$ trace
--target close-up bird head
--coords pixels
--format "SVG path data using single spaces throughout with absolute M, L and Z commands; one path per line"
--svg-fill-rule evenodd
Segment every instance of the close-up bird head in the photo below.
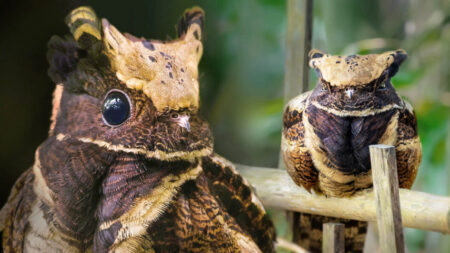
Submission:
M 149 40 L 122 33 L 105 19 L 98 20 L 92 9 L 88 7 L 80 7 L 71 12 L 66 20 L 73 36 L 63 39 L 56 36 L 49 41 L 48 59 L 50 63 L 49 74 L 57 86 L 54 96 L 54 106 L 50 134 L 55 135 L 60 139 L 73 138 L 89 143 L 93 143 L 111 150 L 142 155 L 163 160 L 192 159 L 212 152 L 212 140 L 208 124 L 198 117 L 199 101 L 198 64 L 202 56 L 203 48 L 201 40 L 204 17 L 204 11 L 195 7 L 181 17 L 177 28 L 178 38 L 171 41 Z
M 341 56 L 339 55 L 330 55 L 318 50 L 313 50 L 309 53 L 310 61 L 309 63 L 310 67 L 315 69 L 319 79 L 318 83 L 313 92 L 310 99 L 315 105 L 332 113 L 341 116 L 351 116 L 372 115 L 402 106 L 401 101 L 391 82 L 391 78 L 396 74 L 401 63 L 406 59 L 407 55 L 404 50 L 399 49 L 395 51 L 388 51 L 380 54 L 358 55 Z

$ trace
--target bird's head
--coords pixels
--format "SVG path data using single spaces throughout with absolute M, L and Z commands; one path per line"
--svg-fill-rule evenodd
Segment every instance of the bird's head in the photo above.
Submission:
M 68 15 L 66 20 L 73 35 L 65 39 L 53 37 L 49 43 L 48 57 L 50 64 L 49 74 L 57 84 L 54 101 L 53 122 L 50 133 L 61 138 L 74 138 L 99 145 L 111 150 L 137 154 L 152 158 L 163 160 L 192 159 L 212 152 L 212 140 L 208 124 L 198 117 L 199 99 L 198 64 L 202 55 L 203 47 L 201 42 L 204 13 L 202 9 L 195 7 L 186 11 L 178 23 L 178 38 L 171 41 L 149 40 L 122 33 L 105 19 L 98 20 L 93 10 L 88 7 L 79 7 Z
M 404 50 L 398 50 L 385 52 L 381 54 L 357 55 L 344 56 L 327 54 L 318 50 L 312 50 L 309 54 L 309 65 L 316 70 L 319 80 L 310 99 L 317 105 L 323 108 L 327 108 L 332 112 L 346 116 L 371 115 L 397 107 L 401 107 L 401 99 L 397 94 L 391 82 L 391 78 L 396 74 L 402 62 L 406 59 L 407 55 Z

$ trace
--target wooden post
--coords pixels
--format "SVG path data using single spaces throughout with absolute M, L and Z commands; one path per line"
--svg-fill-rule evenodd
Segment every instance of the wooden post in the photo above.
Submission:
M 308 53 L 311 49 L 312 25 L 312 16 L 313 0 L 287 0 L 287 27 L 286 36 L 285 69 L 284 96 L 285 104 L 294 97 L 307 90 L 308 90 L 309 75 L 308 58 Z
M 345 251 L 345 233 L 344 228 L 345 230 L 345 225 L 341 223 L 324 223 L 323 226 L 323 242 L 322 247 L 323 245 L 322 252 L 325 253 L 344 253 Z
M 370 155 L 373 181 L 376 204 L 377 221 L 381 252 L 405 253 L 405 249 L 399 199 L 398 182 L 395 148 L 393 146 L 381 145 L 370 145 Z
M 287 0 L 287 15 L 286 44 L 285 59 L 284 95 L 284 105 L 286 105 L 291 99 L 305 91 L 308 90 L 309 82 L 308 54 L 311 49 L 312 32 L 313 0 Z M 286 170 L 283 158 L 281 151 L 279 155 L 278 168 L 281 169 Z M 291 221 L 297 220 L 299 214 L 297 213 L 287 215 L 292 218 Z M 298 236 L 297 231 L 299 230 L 292 227 L 294 238 Z M 290 223 L 296 226 L 296 223 Z

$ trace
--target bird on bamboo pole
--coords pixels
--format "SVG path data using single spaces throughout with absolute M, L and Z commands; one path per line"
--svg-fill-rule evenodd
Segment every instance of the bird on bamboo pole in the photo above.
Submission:
M 394 88 L 391 79 L 397 72 L 400 66 L 407 57 L 405 50 L 400 49 L 379 54 L 341 56 L 327 54 L 318 50 L 311 50 L 309 54 L 309 66 L 315 70 L 319 79 L 315 88 L 296 97 L 287 104 L 283 116 L 282 152 L 287 171 L 295 183 L 308 191 L 333 197 L 349 197 L 358 192 L 372 187 L 372 177 L 369 153 L 369 144 L 383 144 L 395 146 L 396 152 L 399 186 L 403 188 L 411 188 L 417 173 L 422 154 L 420 141 L 417 131 L 416 117 L 410 104 L 402 99 Z M 362 252 L 367 228 L 367 222 L 327 217 L 302 213 L 296 213 L 294 217 L 294 241 L 312 252 L 320 252 L 322 247 L 322 224 L 328 222 L 340 222 L 345 224 L 345 244 L 346 252 Z

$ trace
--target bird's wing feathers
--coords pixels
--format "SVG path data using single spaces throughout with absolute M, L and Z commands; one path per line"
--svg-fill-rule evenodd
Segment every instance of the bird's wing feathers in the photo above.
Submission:
M 404 101 L 405 105 L 404 109 L 400 111 L 398 122 L 396 149 L 397 165 L 399 181 L 399 186 L 402 188 L 411 188 L 417 173 L 422 156 L 422 151 L 420 139 L 418 135 L 416 117 L 411 105 L 408 102 Z
M 239 175 L 236 169 L 230 162 L 216 154 L 203 159 L 202 163 L 205 174 L 208 178 L 211 189 L 216 198 L 219 199 L 224 208 L 236 221 L 243 230 L 248 232 L 252 238 L 263 252 L 274 252 L 275 231 L 273 225 L 256 195 L 252 192 L 251 187 L 247 181 Z
M 311 92 L 306 92 L 293 99 L 286 107 L 283 117 L 282 151 L 287 169 L 288 172 L 296 184 L 303 186 L 306 190 L 310 191 L 316 185 L 318 178 L 318 172 L 314 166 L 311 156 L 305 144 L 304 133 L 305 135 L 305 130 L 302 118 L 304 109 L 305 110 L 308 98 Z
M 30 213 L 35 199 L 35 195 L 33 191 L 33 184 L 34 176 L 32 170 L 30 169 L 21 175 L 21 176 L 16 182 L 12 189 L 7 202 L 0 211 L 0 232 L 3 231 L 3 248 L 5 252 L 22 252 L 24 243 L 25 231 Z

